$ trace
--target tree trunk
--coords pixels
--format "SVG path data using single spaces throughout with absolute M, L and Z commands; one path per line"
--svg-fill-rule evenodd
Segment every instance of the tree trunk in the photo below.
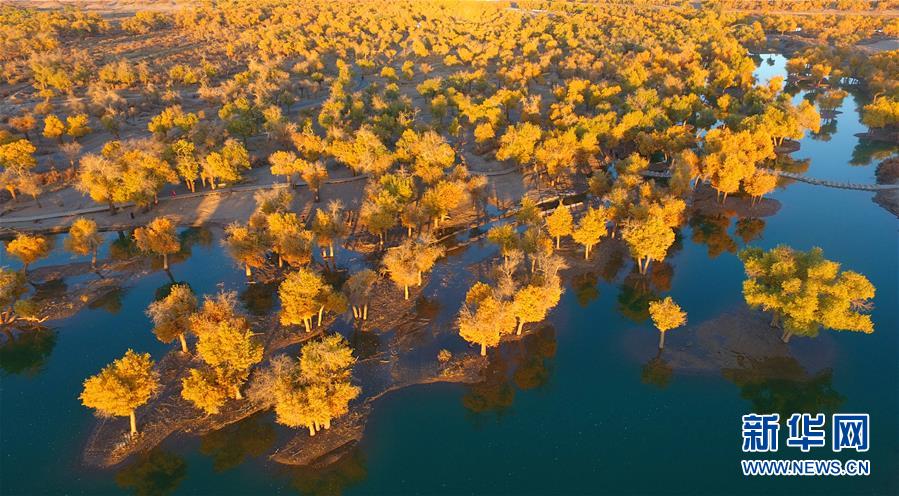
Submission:
M 318 317 L 317 326 L 321 326 L 322 322 L 322 318 L 323 314 L 324 306 L 322 305 L 319 310 L 318 313 Z
M 330 428 L 331 424 L 331 419 L 329 418 L 327 419 L 326 419 L 324 424 L 323 427 L 326 430 Z
M 96 248 L 92 250 L 91 266 L 93 270 L 96 270 L 97 255 L 97 251 Z
M 334 246 L 333 242 L 330 242 L 329 245 L 329 254 L 330 258 L 333 258 L 334 256 Z
M 186 354 L 189 353 L 188 346 L 186 341 L 185 336 L 182 332 L 180 335 L 179 333 L 179 339 L 181 344 L 182 352 Z
M 352 310 L 354 319 L 359 319 L 360 317 L 359 311 L 355 305 L 352 305 Z
M 517 328 L 516 335 L 521 335 L 524 322 L 520 317 L 518 323 Z
M 660 350 L 664 348 L 665 336 L 666 333 L 664 332 L 660 332 L 659 344 L 659 348 Z
M 131 409 L 130 416 L 130 425 L 131 433 L 132 437 L 138 434 L 137 428 L 135 411 Z
M 168 270 L 169 269 L 168 260 L 168 254 L 163 254 L 163 268 L 164 270 Z
M 786 329 L 782 337 L 782 341 L 785 343 L 789 343 L 790 339 L 793 334 L 793 332 L 791 331 L 786 331 Z
M 367 320 L 368 306 L 368 305 L 366 302 L 363 307 L 363 312 L 362 317 L 363 321 Z
M 251 271 L 251 267 L 247 264 L 245 264 L 245 274 L 247 278 L 250 278 L 252 274 Z
M 234 398 L 238 400 L 242 400 L 243 398 L 242 393 L 241 395 L 240 387 L 238 386 L 234 386 Z
M 589 245 L 585 245 L 585 260 L 589 260 L 590 248 L 590 246 Z
M 305 318 L 304 317 L 303 322 L 305 329 L 305 330 L 308 334 L 311 330 L 311 327 L 309 323 L 307 318 Z
M 315 436 L 316 433 L 314 425 L 309 425 L 309 435 L 311 436 Z
M 420 286 L 422 285 L 422 271 L 419 270 L 417 273 L 417 281 L 418 279 L 417 285 Z
M 556 236 L 556 249 L 559 249 L 560 247 L 560 236 Z
M 409 290 L 407 285 L 404 285 L 404 299 L 407 300 L 409 299 Z
M 480 354 L 482 356 L 486 356 L 486 345 L 482 343 L 481 345 Z

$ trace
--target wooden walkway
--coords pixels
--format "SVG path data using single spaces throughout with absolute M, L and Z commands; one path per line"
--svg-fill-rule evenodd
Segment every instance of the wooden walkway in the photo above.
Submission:
M 868 191 L 878 191 L 899 189 L 899 184 L 880 184 L 854 183 L 824 180 L 805 176 L 801 174 L 778 170 L 768 169 L 761 168 L 765 172 L 811 184 L 841 189 Z M 671 178 L 671 172 L 647 171 L 641 173 L 644 177 L 663 178 Z

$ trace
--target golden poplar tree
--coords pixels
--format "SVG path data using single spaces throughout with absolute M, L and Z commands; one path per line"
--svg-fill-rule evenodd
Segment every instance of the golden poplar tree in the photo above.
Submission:
M 548 233 L 556 240 L 556 249 L 560 248 L 560 243 L 561 237 L 571 235 L 573 226 L 573 219 L 571 214 L 567 207 L 563 205 L 561 199 L 559 205 L 551 214 L 546 217 L 546 225 Z
M 175 284 L 170 287 L 168 295 L 161 299 L 153 302 L 148 307 L 146 313 L 153 322 L 154 326 L 153 331 L 157 338 L 164 343 L 169 343 L 176 339 L 180 341 L 182 352 L 186 354 L 189 352 L 185 335 L 190 329 L 190 317 L 197 309 L 197 299 L 190 287 L 184 284 Z
M 39 260 L 48 256 L 52 248 L 49 239 L 41 235 L 33 235 L 25 233 L 20 233 L 11 241 L 7 243 L 6 250 L 9 255 L 19 259 L 23 264 L 23 273 L 27 273 L 29 265 Z
M 163 269 L 168 271 L 168 256 L 179 251 L 181 247 L 180 242 L 175 229 L 175 225 L 168 217 L 157 217 L 150 222 L 147 226 L 135 229 L 133 236 L 138 249 L 144 252 L 162 256 L 163 260 Z
M 102 243 L 103 239 L 98 231 L 96 222 L 90 219 L 79 217 L 74 221 L 70 227 L 68 235 L 64 242 L 64 247 L 69 251 L 77 255 L 84 256 L 91 255 L 91 267 L 96 270 L 97 252 Z
M 649 312 L 655 327 L 660 331 L 659 349 L 663 349 L 666 332 L 672 329 L 685 325 L 687 314 L 681 308 L 671 297 L 667 297 L 661 300 L 653 301 L 649 302 Z
M 98 374 L 85 380 L 80 398 L 84 406 L 95 409 L 102 416 L 130 416 L 131 436 L 138 434 L 135 410 L 146 403 L 160 389 L 158 375 L 153 369 L 154 364 L 149 354 L 138 354 L 129 349 L 124 356 L 106 367 Z

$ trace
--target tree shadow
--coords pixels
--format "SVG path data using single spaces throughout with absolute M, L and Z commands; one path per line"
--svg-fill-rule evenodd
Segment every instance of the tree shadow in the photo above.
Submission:
M 275 429 L 271 422 L 266 421 L 258 414 L 224 428 L 213 431 L 203 436 L 200 441 L 199 452 L 213 459 L 213 469 L 217 472 L 222 472 L 238 467 L 247 457 L 258 457 L 268 452 L 276 438 Z
M 19 374 L 29 376 L 36 376 L 41 372 L 55 347 L 58 335 L 56 330 L 44 327 L 27 331 L 19 332 L 7 331 L 5 340 L 0 348 L 0 369 L 9 374 Z
M 722 369 L 722 375 L 740 388 L 741 397 L 749 401 L 756 412 L 779 413 L 782 420 L 797 412 L 834 413 L 844 404 L 846 398 L 833 388 L 831 368 L 810 375 L 794 357 L 770 357 L 757 360 L 745 359 L 739 368 Z
M 121 470 L 117 473 L 115 479 L 118 486 L 123 489 L 130 489 L 135 494 L 141 496 L 151 496 L 172 494 L 179 486 L 187 474 L 187 465 L 184 459 L 176 454 L 159 449 L 155 449 Z
M 336 496 L 342 494 L 345 489 L 366 479 L 368 474 L 364 455 L 359 447 L 354 447 L 336 461 L 325 466 L 311 466 L 293 467 L 289 469 L 291 487 L 301 494 L 315 496 Z

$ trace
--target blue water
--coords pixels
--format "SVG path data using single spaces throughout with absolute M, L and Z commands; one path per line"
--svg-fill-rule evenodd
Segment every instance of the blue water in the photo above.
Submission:
M 810 377 L 824 377 L 825 388 L 772 382 L 770 391 L 813 406 L 837 399 L 837 411 L 871 413 L 871 450 L 864 454 L 838 456 L 871 459 L 872 475 L 860 478 L 747 479 L 740 474 L 740 417 L 755 408 L 738 385 L 716 369 L 703 374 L 672 370 L 664 387 L 644 382 L 644 366 L 655 357 L 657 335 L 638 309 L 629 305 L 625 282 L 631 261 L 608 279 L 598 278 L 595 299 L 580 298 L 571 283 L 544 330 L 521 343 L 508 343 L 493 360 L 494 375 L 483 386 L 433 385 L 412 387 L 389 395 L 378 402 L 359 447 L 334 466 L 320 469 L 289 468 L 270 462 L 265 456 L 291 436 L 287 428 L 273 427 L 270 413 L 241 423 L 215 438 L 171 438 L 151 455 L 109 470 L 90 470 L 80 466 L 80 456 L 95 420 L 77 400 L 82 380 L 128 349 L 150 352 L 157 360 L 173 347 L 157 342 L 143 311 L 157 289 L 170 281 L 161 270 L 129 283 L 116 304 L 86 310 L 53 326 L 29 367 L 4 359 L 0 394 L 0 494 L 98 494 L 123 492 L 197 494 L 297 492 L 324 494 L 435 493 L 544 494 L 548 493 L 831 494 L 899 494 L 899 372 L 897 323 L 897 219 L 871 201 L 872 194 L 793 183 L 770 195 L 782 204 L 779 213 L 765 219 L 764 233 L 750 244 L 768 248 L 784 243 L 801 250 L 820 245 L 826 256 L 868 276 L 877 288 L 874 335 L 828 332 L 815 339 L 794 338 L 789 347 L 801 356 L 819 357 L 826 370 L 805 370 Z M 694 240 L 694 228 L 683 228 L 680 248 L 670 256 L 670 290 L 655 288 L 656 294 L 673 296 L 688 312 L 691 324 L 698 324 L 741 306 L 742 265 L 731 250 L 712 257 L 709 246 Z M 796 158 L 810 158 L 810 176 L 873 183 L 873 165 L 850 165 L 861 127 L 852 95 L 843 103 L 836 130 L 827 141 L 806 136 Z M 492 248 L 476 245 L 452 255 L 436 269 L 423 293 L 440 307 L 435 326 L 450 326 L 464 288 L 480 277 L 467 266 L 495 253 Z M 191 258 L 173 264 L 172 275 L 202 293 L 246 288 L 243 274 L 220 249 L 214 232 L 212 244 L 194 245 Z M 717 235 L 720 246 L 743 247 L 732 218 Z M 760 80 L 782 71 L 782 59 L 773 66 L 761 64 Z M 71 260 L 61 249 L 35 267 Z M 458 337 L 448 335 L 439 346 L 464 347 Z M 676 329 L 667 338 L 669 348 L 683 346 Z M 798 458 L 798 451 L 782 449 L 778 458 Z M 341 252 L 344 262 L 359 265 L 361 260 Z M 828 448 L 811 457 L 833 459 Z M 229 455 L 237 461 L 222 466 Z

